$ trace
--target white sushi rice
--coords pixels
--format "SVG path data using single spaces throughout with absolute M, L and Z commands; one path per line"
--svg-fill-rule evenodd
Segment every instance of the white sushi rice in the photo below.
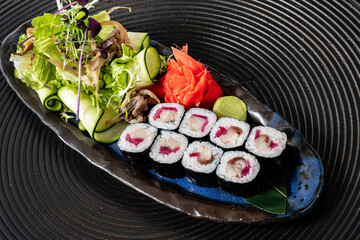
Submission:
M 260 165 L 257 159 L 252 155 L 248 153 L 241 151 L 227 151 L 229 152 L 225 152 L 221 158 L 220 163 L 217 168 L 216 173 L 216 175 L 220 178 L 224 179 L 226 181 L 236 183 L 240 183 L 242 184 L 251 182 L 258 174 L 260 170 Z M 234 176 L 228 171 L 227 166 L 228 162 L 235 158 L 242 158 L 249 162 L 250 166 L 250 168 L 249 173 L 245 176 L 242 177 Z
M 275 128 L 261 126 L 257 126 L 252 129 L 245 144 L 245 148 L 250 152 L 259 157 L 272 158 L 280 156 L 283 151 L 286 147 L 287 139 L 287 135 L 284 133 L 275 129 Z M 260 135 L 264 135 L 268 136 L 269 140 L 269 143 L 273 143 L 277 145 L 276 147 L 268 147 L 265 149 L 259 147 L 255 142 L 256 136 L 257 131 L 260 131 Z
M 243 145 L 250 131 L 250 125 L 247 123 L 234 118 L 224 117 L 222 117 L 215 123 L 210 133 L 210 140 L 215 144 L 223 148 L 229 149 L 232 148 L 239 147 Z M 225 142 L 222 137 L 216 137 L 217 132 L 218 132 L 220 127 L 227 129 L 234 127 L 241 129 L 242 133 L 238 135 L 228 139 L 229 142 Z
M 148 118 L 151 125 L 161 129 L 170 130 L 174 130 L 178 128 L 181 120 L 185 112 L 185 108 L 183 105 L 176 103 L 162 103 L 155 105 L 150 112 Z M 160 115 L 160 118 L 154 119 L 154 115 L 162 108 L 175 108 L 177 109 L 176 113 L 174 110 L 174 121 L 168 120 L 171 119 L 171 114 L 169 117 L 169 110 L 163 110 Z
M 164 164 L 172 164 L 178 161 L 182 158 L 185 151 L 188 145 L 188 140 L 184 135 L 172 131 L 162 130 L 155 140 L 154 143 L 151 148 L 150 151 L 149 155 L 151 159 L 157 162 Z M 172 149 L 178 147 L 180 148 L 176 152 L 172 152 L 168 154 L 164 154 L 160 153 L 161 146 L 162 147 L 168 147 Z
M 179 132 L 191 137 L 196 138 L 200 138 L 204 137 L 209 134 L 209 133 L 217 119 L 217 117 L 215 113 L 209 110 L 201 108 L 191 108 L 186 112 L 182 122 L 181 123 L 179 128 Z M 199 117 L 194 117 L 194 115 L 198 115 L 200 116 L 207 117 L 207 123 L 202 131 L 201 127 L 201 123 L 203 123 L 203 120 Z M 199 125 L 195 124 L 193 120 L 197 121 L 200 123 Z
M 195 141 L 190 144 L 186 150 L 182 159 L 182 165 L 187 169 L 194 171 L 194 172 L 207 173 L 207 174 L 213 172 L 217 167 L 220 161 L 220 159 L 223 153 L 223 150 L 215 146 L 208 142 L 200 141 Z M 214 160 L 211 163 L 207 164 L 202 164 L 198 161 L 198 157 L 197 156 L 191 157 L 190 154 L 193 153 L 198 152 L 201 146 L 209 147 L 211 151 L 211 154 Z
M 123 151 L 134 153 L 139 153 L 144 151 L 150 147 L 154 140 L 157 134 L 157 128 L 145 123 L 138 123 L 134 124 L 130 124 L 121 134 L 117 144 L 120 150 Z M 133 133 L 138 132 L 139 130 L 142 134 L 144 140 L 142 142 L 137 145 L 126 140 L 127 133 L 128 134 L 133 135 Z

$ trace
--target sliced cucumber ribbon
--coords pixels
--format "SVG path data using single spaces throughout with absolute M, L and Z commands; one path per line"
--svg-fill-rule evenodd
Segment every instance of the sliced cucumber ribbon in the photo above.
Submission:
M 95 106 L 92 106 L 92 101 L 90 96 L 84 92 L 80 92 L 80 105 L 79 118 L 82 124 L 85 129 L 95 141 L 105 143 L 110 143 L 116 141 L 119 137 L 122 131 L 128 124 L 121 122 L 108 126 L 104 123 L 108 120 L 114 117 L 117 113 L 117 111 L 107 108 L 104 110 Z M 65 86 L 60 88 L 58 92 L 58 96 L 69 109 L 74 112 L 77 110 L 77 89 L 69 86 Z
M 55 88 L 51 88 L 45 87 L 36 91 L 44 107 L 49 111 L 55 112 L 60 111 L 63 107 L 63 103 L 61 99 L 57 96 L 57 91 L 59 91 Z
M 135 53 L 138 53 L 145 48 L 147 48 L 150 44 L 150 38 L 148 33 L 136 32 L 128 32 L 128 37 L 132 48 L 134 49 Z
M 160 56 L 157 50 L 153 47 L 148 47 L 144 49 L 134 57 L 134 61 L 130 62 L 127 64 L 129 68 L 133 71 L 137 73 L 137 81 L 134 88 L 138 89 L 141 88 L 146 87 L 153 84 L 156 80 L 155 77 L 159 74 L 161 65 L 161 61 Z

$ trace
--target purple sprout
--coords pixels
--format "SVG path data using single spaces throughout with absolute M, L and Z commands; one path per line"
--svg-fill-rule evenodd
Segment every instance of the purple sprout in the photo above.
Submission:
M 79 80 L 78 89 L 78 99 L 77 108 L 76 119 L 79 120 L 80 101 L 81 82 L 81 74 L 82 62 L 85 55 L 84 56 L 83 50 L 84 52 L 85 42 L 86 44 L 88 30 L 91 30 L 91 36 L 94 37 L 97 35 L 98 35 L 102 28 L 100 23 L 94 19 L 93 18 L 89 18 L 89 25 L 85 30 L 85 37 L 82 45 L 79 63 L 78 76 L 78 82 Z
M 81 8 L 77 14 L 81 12 L 84 12 L 85 15 L 81 18 L 80 19 L 80 20 L 84 20 L 88 18 L 89 14 L 89 10 L 86 8 Z

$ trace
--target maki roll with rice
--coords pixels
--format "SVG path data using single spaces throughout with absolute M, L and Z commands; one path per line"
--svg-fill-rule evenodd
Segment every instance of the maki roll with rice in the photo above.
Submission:
M 217 184 L 215 171 L 220 161 L 220 159 L 223 153 L 222 149 L 215 146 L 208 142 L 200 141 L 195 141 L 189 145 L 185 152 L 182 160 L 182 164 L 185 169 L 186 178 L 191 182 L 200 186 L 207 187 L 215 187 Z
M 248 153 L 241 151 L 229 151 L 224 153 L 221 159 L 220 163 L 216 171 L 216 174 L 218 178 L 218 182 L 221 189 L 231 194 L 243 197 L 249 197 L 254 195 L 260 192 L 263 188 L 263 183 L 259 179 L 260 164 L 256 158 L 252 155 Z
M 151 169 L 151 164 L 148 158 L 149 151 L 152 144 L 157 134 L 157 128 L 145 123 L 137 123 L 135 124 L 130 124 L 122 133 L 118 141 L 118 147 L 122 152 L 123 154 L 132 164 L 141 169 Z
M 155 140 L 152 146 L 149 154 L 154 171 L 160 175 L 171 178 L 180 178 L 184 177 L 184 170 L 180 160 L 181 160 L 186 149 L 188 145 L 188 139 L 184 135 L 172 131 L 162 130 Z
M 186 112 L 183 120 L 180 125 L 179 130 L 179 132 L 188 136 L 192 138 L 202 138 L 209 134 L 209 133 L 217 119 L 217 117 L 215 113 L 209 110 L 200 108 L 191 108 Z
M 185 112 L 185 108 L 183 105 L 176 103 L 161 103 L 156 105 L 152 108 L 152 109 L 149 114 L 148 120 L 151 125 L 161 129 L 170 130 L 174 130 L 178 128 L 182 118 Z
M 242 146 L 246 139 L 250 131 L 250 126 L 248 123 L 232 118 L 226 117 L 222 117 L 215 123 L 210 133 L 210 140 L 215 144 L 223 148 L 228 149 L 236 148 Z
M 257 156 L 259 160 L 265 168 L 278 168 L 284 166 L 284 159 L 283 155 L 285 151 L 287 140 L 287 135 L 284 133 L 271 127 L 257 126 L 252 129 L 245 144 L 246 150 L 253 154 Z

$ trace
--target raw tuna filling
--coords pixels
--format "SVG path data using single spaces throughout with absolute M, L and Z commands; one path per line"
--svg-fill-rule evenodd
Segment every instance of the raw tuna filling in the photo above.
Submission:
M 258 148 L 260 150 L 266 150 L 268 148 L 272 149 L 278 146 L 278 144 L 276 142 L 270 141 L 270 139 L 268 135 L 261 135 L 261 131 L 259 130 L 257 130 L 255 134 L 255 138 L 254 143 L 257 149 Z
M 178 109 L 174 107 L 161 107 L 163 108 L 159 108 L 154 115 L 153 118 L 155 121 L 166 122 L 171 122 L 175 121 L 176 116 Z
M 128 133 L 126 136 L 126 141 L 127 141 L 135 145 L 136 146 L 137 146 L 142 142 L 145 140 L 141 138 L 132 138 L 130 134 Z
M 236 157 L 228 161 L 226 168 L 227 171 L 234 177 L 241 177 L 241 178 L 246 176 L 249 174 L 251 167 L 250 162 L 244 159 L 245 158 L 238 157 Z
M 208 117 L 206 116 L 195 114 L 194 114 L 189 117 L 189 122 L 188 124 L 190 129 L 194 131 L 199 131 L 204 132 L 205 130 L 205 128 L 209 122 L 208 119 Z

